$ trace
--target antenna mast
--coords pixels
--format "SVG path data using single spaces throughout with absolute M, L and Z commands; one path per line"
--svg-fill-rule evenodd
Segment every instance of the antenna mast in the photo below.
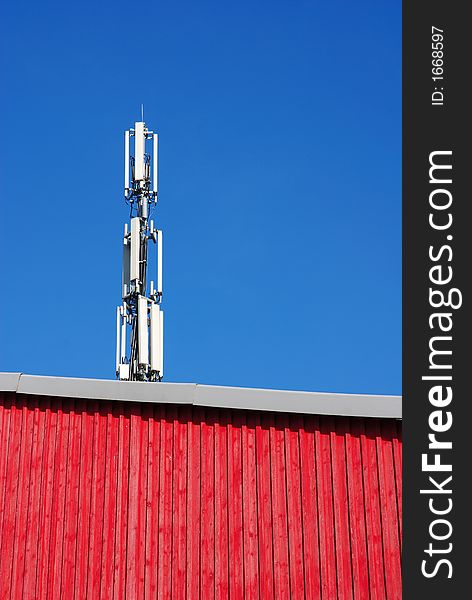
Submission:
M 158 134 L 148 130 L 143 120 L 135 123 L 135 127 L 125 132 L 125 164 L 124 191 L 126 203 L 130 206 L 130 225 L 125 224 L 123 242 L 122 304 L 117 307 L 116 373 L 119 380 L 144 381 L 161 381 L 163 376 L 163 312 L 161 308 L 162 296 L 162 231 L 155 228 L 150 215 L 157 202 L 158 196 Z M 151 241 L 156 246 L 157 252 L 156 286 L 154 281 L 147 282 L 148 256 L 148 245 Z M 127 332 L 130 332 L 130 345 L 127 345 Z

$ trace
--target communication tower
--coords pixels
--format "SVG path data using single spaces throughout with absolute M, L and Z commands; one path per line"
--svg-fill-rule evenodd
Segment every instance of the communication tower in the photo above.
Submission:
M 124 225 L 122 280 L 122 304 L 117 307 L 116 322 L 116 374 L 118 379 L 136 381 L 161 381 L 163 377 L 163 312 L 161 306 L 163 294 L 162 287 L 162 230 L 156 229 L 150 216 L 158 201 L 158 134 L 148 130 L 143 120 L 135 123 L 134 129 L 126 130 L 124 137 L 125 156 L 124 171 L 124 193 L 126 202 L 130 208 L 130 223 Z M 149 244 L 157 249 L 157 254 L 155 279 L 148 282 Z

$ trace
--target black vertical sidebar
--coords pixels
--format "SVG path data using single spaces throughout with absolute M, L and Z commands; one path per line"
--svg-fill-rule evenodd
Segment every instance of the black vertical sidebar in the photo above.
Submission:
M 472 88 L 472 25 L 466 14 L 470 8 L 466 2 L 440 2 L 436 0 L 404 0 L 403 5 L 403 428 L 404 432 L 403 511 L 403 599 L 460 599 L 471 597 L 472 557 L 472 355 L 471 309 L 472 247 L 472 103 L 469 95 Z

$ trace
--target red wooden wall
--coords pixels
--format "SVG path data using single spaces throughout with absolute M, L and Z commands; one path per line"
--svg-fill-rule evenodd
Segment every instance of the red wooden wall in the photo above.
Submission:
M 225 599 L 397 599 L 401 597 L 401 449 L 400 424 L 392 420 L 328 417 L 199 408 L 186 406 L 102 402 L 0 394 L 0 599 L 145 599 L 149 598 L 202 600 Z

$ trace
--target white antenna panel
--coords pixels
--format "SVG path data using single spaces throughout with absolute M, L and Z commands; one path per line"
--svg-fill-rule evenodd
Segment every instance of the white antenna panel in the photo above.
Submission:
M 158 190 L 158 134 L 153 134 L 153 185 L 152 190 L 157 196 Z
M 122 273 L 122 297 L 125 298 L 128 294 L 130 290 L 130 245 L 129 240 L 127 237 L 128 232 L 127 229 L 127 225 L 125 225 L 125 230 L 123 244 L 123 250 Z
M 126 306 L 125 302 L 122 306 L 121 313 L 122 317 L 121 324 L 121 357 L 120 362 L 124 364 L 126 357 L 126 331 L 127 317 Z
M 130 365 L 128 364 L 122 363 L 121 365 L 120 363 L 119 375 L 121 380 L 129 380 L 130 378 Z
M 162 230 L 158 230 L 157 233 L 158 246 L 157 251 L 157 293 L 161 296 L 163 291 L 162 276 L 162 266 L 163 262 L 162 258 L 163 246 L 163 235 Z
M 164 331 L 164 313 L 161 309 L 159 312 L 160 321 L 159 334 L 159 341 L 160 339 L 159 348 L 159 369 L 158 369 L 161 379 L 163 376 L 163 356 L 164 356 L 163 352 L 164 348 L 163 349 Z
M 148 336 L 148 320 L 147 316 L 148 298 L 139 295 L 138 300 L 137 323 L 138 321 L 138 355 L 139 359 L 138 361 L 140 365 L 148 365 L 149 361 L 149 351 L 148 347 L 149 343 Z
M 116 324 L 116 373 L 119 374 L 120 358 L 120 354 L 121 342 L 120 338 L 121 328 L 121 307 L 117 307 Z
M 152 371 L 159 371 L 160 369 L 160 308 L 158 304 L 152 303 L 150 310 L 150 367 Z
M 134 179 L 137 181 L 142 181 L 145 179 L 144 164 L 145 145 L 145 141 L 144 122 L 135 122 L 135 168 Z
M 125 131 L 125 171 L 124 182 L 125 194 L 126 196 L 128 192 L 130 187 L 129 172 L 129 131 Z
M 130 281 L 140 280 L 139 259 L 140 261 L 140 218 L 138 217 L 131 218 L 130 262 L 130 268 L 129 266 L 130 273 Z

